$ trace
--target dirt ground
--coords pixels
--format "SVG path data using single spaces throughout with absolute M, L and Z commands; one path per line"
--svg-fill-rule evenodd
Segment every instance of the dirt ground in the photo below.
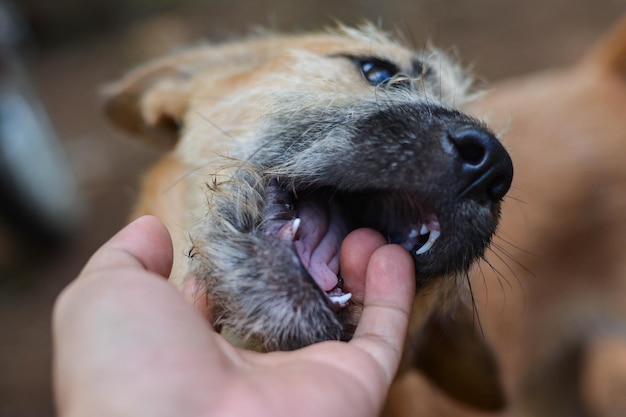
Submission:
M 51 342 L 49 321 L 53 302 L 57 294 L 77 273 L 90 254 L 124 223 L 133 201 L 141 173 L 159 156 L 159 152 L 114 130 L 101 115 L 97 92 L 103 84 L 116 78 L 132 65 L 144 59 L 201 39 L 222 39 L 244 34 L 258 25 L 283 30 L 308 30 L 328 25 L 337 20 L 353 23 L 365 19 L 380 21 L 389 29 L 397 28 L 419 46 L 428 38 L 439 47 L 457 49 L 463 62 L 472 65 L 485 84 L 502 78 L 572 62 L 626 10 L 626 0 L 528 0 L 521 2 L 494 0 L 417 0 L 412 2 L 397 0 L 310 0 L 238 1 L 214 0 L 182 3 L 145 15 L 138 13 L 125 16 L 105 27 L 78 37 L 41 41 L 41 47 L 28 63 L 31 78 L 64 145 L 69 162 L 79 184 L 83 216 L 70 244 L 49 261 L 42 263 L 19 285 L 0 286 L 0 417 L 49 416 L 54 415 L 50 382 Z M 54 10 L 41 10 L 42 1 L 30 2 L 30 13 L 40 25 L 46 12 L 55 17 Z M 38 263 L 38 254 L 32 254 L 34 264 Z

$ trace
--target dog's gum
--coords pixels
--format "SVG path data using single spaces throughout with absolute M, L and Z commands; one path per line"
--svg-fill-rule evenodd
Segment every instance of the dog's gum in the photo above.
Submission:
M 291 242 L 297 239 L 299 230 L 300 230 L 301 220 L 300 218 L 296 218 L 286 223 L 283 227 L 282 226 L 276 234 L 276 237 L 282 240 Z

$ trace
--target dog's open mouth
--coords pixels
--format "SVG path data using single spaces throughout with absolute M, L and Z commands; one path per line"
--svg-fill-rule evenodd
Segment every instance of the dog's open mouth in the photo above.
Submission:
M 292 244 L 302 264 L 319 288 L 327 295 L 330 305 L 336 310 L 349 305 L 353 293 L 364 294 L 364 282 L 345 282 L 341 275 L 339 258 L 342 242 L 351 230 L 363 227 L 372 228 L 383 234 L 389 243 L 399 244 L 412 253 L 414 260 L 418 262 L 429 255 L 441 234 L 439 219 L 411 193 L 399 191 L 378 191 L 344 192 L 326 186 L 312 190 L 293 191 L 286 188 L 276 179 L 271 179 L 267 191 L 266 217 L 262 228 L 265 233 Z M 360 303 L 364 300 L 353 300 Z

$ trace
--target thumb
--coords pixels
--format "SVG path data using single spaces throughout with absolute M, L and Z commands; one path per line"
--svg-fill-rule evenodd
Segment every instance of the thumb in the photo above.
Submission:
M 168 230 L 158 218 L 151 216 L 143 216 L 132 222 L 114 236 L 93 255 L 79 276 L 91 275 L 95 270 L 123 267 L 139 267 L 167 278 L 171 271 L 173 259 L 173 251 L 171 239 Z
M 386 245 L 377 249 L 371 257 L 367 267 L 364 306 L 361 318 L 352 341 L 370 354 L 380 363 L 387 374 L 388 382 L 393 379 L 400 361 L 408 326 L 411 309 L 415 293 L 415 275 L 412 257 L 405 249 L 397 245 Z

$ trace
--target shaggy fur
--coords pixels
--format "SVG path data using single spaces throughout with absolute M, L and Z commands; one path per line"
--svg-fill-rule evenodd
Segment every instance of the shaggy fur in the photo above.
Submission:
M 460 67 L 436 49 L 413 51 L 372 26 L 367 25 L 357 29 L 344 27 L 323 33 L 294 36 L 270 35 L 227 44 L 203 46 L 161 59 L 138 69 L 108 90 L 107 111 L 114 121 L 132 132 L 176 144 L 168 157 L 148 174 L 137 214 L 151 213 L 163 218 L 173 235 L 177 257 L 171 279 L 180 286 L 188 276 L 199 281 L 215 310 L 216 324 L 232 341 L 257 350 L 293 349 L 322 340 L 350 340 L 361 310 L 361 299 L 338 304 L 332 297 L 350 290 L 352 284 L 338 279 L 338 252 L 342 237 L 357 227 L 371 227 L 414 253 L 419 293 L 413 332 L 418 333 L 431 312 L 455 303 L 449 296 L 465 286 L 466 271 L 484 252 L 496 230 L 501 200 L 511 183 L 512 167 L 509 155 L 483 123 L 457 110 L 469 100 L 471 81 Z M 313 264 L 323 257 L 337 285 L 323 289 Z M 424 254 L 418 252 L 428 236 L 435 242 Z M 422 228 L 424 238 L 416 237 Z

